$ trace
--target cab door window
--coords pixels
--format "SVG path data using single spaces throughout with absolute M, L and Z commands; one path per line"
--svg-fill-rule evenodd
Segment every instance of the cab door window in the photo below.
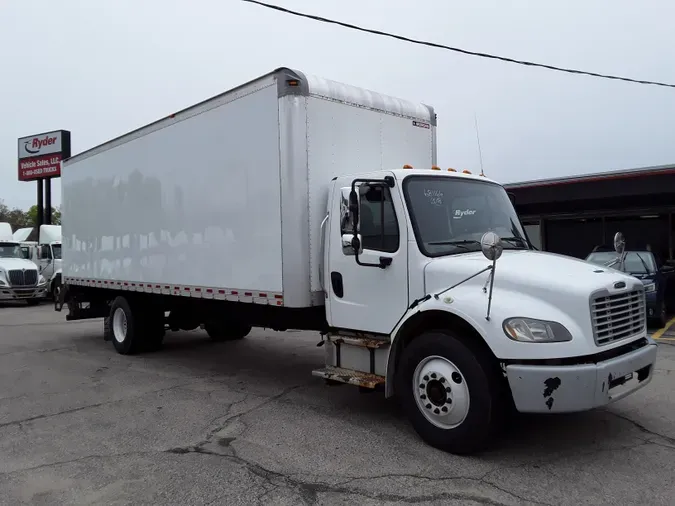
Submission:
M 380 185 L 376 186 L 362 185 L 359 189 L 360 198 L 359 215 L 359 227 L 363 249 L 392 253 L 398 251 L 400 240 L 399 228 L 396 215 L 389 188 Z

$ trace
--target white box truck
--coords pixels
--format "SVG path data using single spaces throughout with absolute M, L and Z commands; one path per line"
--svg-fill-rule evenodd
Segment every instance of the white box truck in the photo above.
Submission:
M 159 347 L 167 330 L 204 328 L 217 341 L 244 338 L 253 327 L 320 331 L 327 363 L 312 373 L 331 382 L 347 383 L 397 396 L 419 435 L 432 446 L 461 454 L 484 448 L 510 407 L 523 412 L 559 413 L 587 410 L 610 403 L 646 385 L 652 379 L 657 347 L 646 331 L 644 289 L 640 281 L 613 269 L 533 250 L 504 188 L 488 178 L 436 167 L 436 117 L 432 108 L 283 68 L 66 160 L 62 170 L 63 287 L 56 309 L 68 306 L 67 320 L 104 317 L 104 335 L 122 355 Z

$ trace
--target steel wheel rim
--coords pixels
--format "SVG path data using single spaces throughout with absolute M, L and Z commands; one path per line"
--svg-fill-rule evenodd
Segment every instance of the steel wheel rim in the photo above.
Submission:
M 440 356 L 430 356 L 420 361 L 414 372 L 412 380 L 413 395 L 419 410 L 428 421 L 437 427 L 447 430 L 455 428 L 462 424 L 468 415 L 470 404 L 470 397 L 466 379 L 457 366 L 449 360 Z
M 126 338 L 128 326 L 126 314 L 122 308 L 117 308 L 113 315 L 113 320 L 112 325 L 113 335 L 115 339 L 118 343 L 123 343 Z

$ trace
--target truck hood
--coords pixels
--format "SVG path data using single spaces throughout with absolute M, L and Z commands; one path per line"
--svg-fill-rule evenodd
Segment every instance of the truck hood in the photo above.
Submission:
M 495 287 L 546 298 L 547 293 L 553 300 L 564 294 L 571 296 L 587 296 L 597 289 L 613 287 L 614 283 L 624 281 L 628 287 L 643 284 L 635 278 L 612 268 L 601 267 L 579 259 L 551 253 L 526 250 L 504 250 L 503 255 L 497 260 L 495 271 Z M 433 293 L 449 287 L 480 271 L 491 263 L 479 251 L 431 260 L 425 269 L 425 289 L 427 293 Z M 478 284 L 482 286 L 487 278 L 487 273 L 467 282 L 466 285 Z
M 37 270 L 36 264 L 31 261 L 26 259 L 14 258 L 0 258 L 0 269 L 5 270 Z

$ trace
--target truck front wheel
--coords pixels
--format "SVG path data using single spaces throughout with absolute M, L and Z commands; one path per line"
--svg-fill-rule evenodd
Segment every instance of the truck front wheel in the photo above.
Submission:
M 450 331 L 433 331 L 424 333 L 412 341 L 403 351 L 397 370 L 395 390 L 400 402 L 417 433 L 431 446 L 456 454 L 469 454 L 485 448 L 493 435 L 495 424 L 499 423 L 501 406 L 499 384 L 499 379 L 494 367 L 487 358 L 480 357 Z

